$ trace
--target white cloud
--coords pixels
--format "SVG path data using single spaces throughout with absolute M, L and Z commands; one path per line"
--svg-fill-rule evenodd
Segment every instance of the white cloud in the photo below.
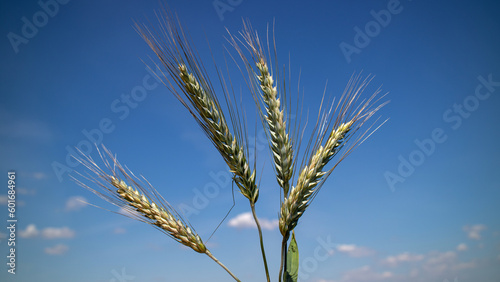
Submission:
M 52 247 L 49 247 L 45 248 L 45 253 L 49 254 L 50 255 L 61 255 L 65 253 L 69 250 L 69 247 L 63 244 L 59 244 Z
M 428 257 L 422 266 L 422 268 L 429 277 L 445 276 L 449 276 L 461 270 L 468 269 L 476 267 L 476 262 L 461 262 L 457 261 L 458 256 L 456 252 L 449 251 L 447 252 L 432 252 L 427 255 Z
M 42 230 L 42 236 L 46 239 L 68 238 L 73 238 L 75 235 L 75 231 L 74 231 L 67 227 L 57 228 L 50 227 Z
M 394 273 L 387 271 L 378 272 L 373 270 L 370 265 L 365 265 L 365 266 L 355 269 L 347 271 L 343 274 L 339 282 L 360 282 L 381 281 L 386 281 L 395 277 Z
M 464 226 L 463 229 L 467 234 L 467 236 L 471 239 L 480 240 L 481 238 L 481 231 L 485 230 L 487 228 L 485 225 L 481 224 L 477 224 L 477 225 L 468 226 Z
M 32 196 L 36 194 L 36 190 L 34 189 L 18 188 L 17 188 L 16 192 L 21 195 L 28 195 Z
M 79 210 L 87 205 L 87 199 L 81 196 L 72 196 L 74 197 L 70 197 L 66 202 L 66 208 L 65 206 L 66 211 L 75 211 Z
M 19 231 L 19 236 L 23 238 L 32 238 L 38 236 L 39 232 L 34 224 L 29 224 L 23 232 L 23 230 Z
M 455 277 L 463 271 L 478 267 L 475 261 L 468 262 L 458 261 L 458 255 L 452 251 L 447 252 L 431 252 L 427 254 L 412 254 L 407 252 L 392 256 L 389 256 L 385 259 L 380 264 L 366 265 L 362 267 L 349 270 L 342 273 L 339 279 L 320 279 L 314 281 L 321 282 L 368 282 L 372 281 L 395 282 L 406 281 L 410 282 L 437 281 L 435 277 Z M 351 246 L 346 246 L 342 249 L 351 250 L 356 249 Z M 398 266 L 398 268 L 388 270 L 383 266 L 389 266 L 391 267 Z M 401 264 L 404 262 L 412 263 L 411 265 Z
M 251 213 L 250 212 L 246 212 L 238 215 L 235 217 L 229 220 L 228 224 L 230 227 L 241 228 L 257 228 L 253 217 Z M 263 218 L 259 218 L 259 222 L 261 226 L 262 229 L 272 230 L 278 227 L 279 221 L 277 220 L 270 220 Z
M 368 248 L 351 244 L 341 244 L 337 246 L 337 250 L 340 252 L 344 253 L 352 257 L 364 257 L 373 255 L 375 252 L 372 250 Z
M 406 252 L 393 256 L 389 256 L 382 261 L 382 263 L 390 266 L 394 267 L 404 262 L 413 262 L 420 261 L 424 259 L 424 255 L 420 254 L 413 254 Z
M 455 248 L 459 251 L 465 251 L 469 248 L 468 247 L 465 243 L 462 243 L 460 244 Z
M 46 239 L 73 238 L 75 235 L 75 231 L 67 227 L 63 227 L 59 228 L 49 227 L 39 231 L 35 225 L 36 224 L 29 224 L 25 230 L 19 231 L 19 236 L 23 238 L 33 238 L 38 237 L 40 234 L 42 238 Z

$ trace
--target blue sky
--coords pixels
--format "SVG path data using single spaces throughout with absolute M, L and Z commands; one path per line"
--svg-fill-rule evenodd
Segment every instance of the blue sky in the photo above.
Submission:
M 211 76 L 216 79 L 207 40 L 218 65 L 224 65 L 225 27 L 235 33 L 242 28 L 241 18 L 248 18 L 262 37 L 274 19 L 279 62 L 291 64 L 293 86 L 300 70 L 300 92 L 305 94 L 304 111 L 309 110 L 311 121 L 315 116 L 327 80 L 327 96 L 339 97 L 352 72 L 359 71 L 376 75 L 365 96 L 381 85 L 391 102 L 376 115 L 390 120 L 336 169 L 295 229 L 301 257 L 300 281 L 329 282 L 398 281 L 498 281 L 500 274 L 500 205 L 500 152 L 498 148 L 500 108 L 500 24 L 497 1 L 223 1 L 188 1 L 168 1 L 188 30 Z M 17 178 L 16 275 L 7 274 L 7 228 L 0 229 L 0 252 L 2 256 L 1 281 L 232 281 L 228 274 L 209 259 L 183 247 L 148 225 L 82 203 L 80 199 L 113 211 L 117 209 L 72 182 L 63 167 L 72 167 L 67 157 L 73 147 L 100 140 L 118 156 L 119 160 L 137 174 L 143 174 L 172 205 L 183 211 L 202 238 L 206 240 L 233 204 L 226 165 L 181 104 L 165 88 L 153 79 L 142 61 L 153 54 L 133 29 L 133 21 L 146 21 L 159 6 L 157 1 L 2 1 L 0 5 L 1 23 L 0 143 L 2 183 L 0 205 L 3 225 L 7 226 L 7 172 L 15 169 Z M 248 225 L 248 201 L 235 192 L 236 206 L 206 246 L 243 281 L 264 281 L 256 229 Z M 279 194 L 265 141 L 257 136 L 258 177 L 261 182 L 257 212 L 265 226 L 264 237 L 273 280 L 277 280 L 281 237 L 276 226 Z M 255 107 L 238 71 L 230 76 L 243 94 L 252 138 Z M 124 100 L 133 93 L 136 100 Z M 95 149 L 89 153 L 97 158 Z

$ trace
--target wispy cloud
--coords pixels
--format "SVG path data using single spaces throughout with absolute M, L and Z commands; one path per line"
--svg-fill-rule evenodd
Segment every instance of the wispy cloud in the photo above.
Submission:
M 337 246 L 337 251 L 344 253 L 352 257 L 364 257 L 374 255 L 375 251 L 366 247 L 358 246 L 354 244 L 341 244 Z
M 76 235 L 75 231 L 67 227 L 56 228 L 52 227 L 45 228 L 40 231 L 37 228 L 35 224 L 29 224 L 26 229 L 19 232 L 19 236 L 23 238 L 34 238 L 40 236 L 44 239 L 67 239 L 72 238 Z
M 46 179 L 48 177 L 45 173 L 41 172 L 34 172 L 32 175 L 32 177 L 38 180 Z
M 468 226 L 468 225 L 463 227 L 463 229 L 467 234 L 467 235 L 470 239 L 479 240 L 481 239 L 481 232 L 487 228 L 485 225 L 481 224 L 475 224 L 477 225 Z
M 9 201 L 8 195 L 0 195 L 0 205 L 7 205 L 8 203 L 8 199 Z M 19 206 L 24 206 L 25 204 L 25 202 L 21 200 L 16 199 L 15 202 L 16 200 L 16 205 Z
M 389 256 L 381 261 L 383 264 L 388 265 L 394 267 L 398 266 L 400 263 L 420 261 L 424 259 L 424 255 L 420 254 L 412 254 L 408 252 L 405 252 L 400 254 L 392 256 Z
M 235 217 L 229 220 L 228 224 L 230 227 L 241 228 L 257 228 L 252 215 L 250 212 L 246 212 L 238 215 Z M 277 220 L 271 220 L 263 218 L 259 218 L 259 222 L 261 226 L 262 229 L 272 230 L 278 227 L 279 221 Z
M 324 282 L 358 282 L 381 281 L 387 281 L 395 276 L 395 274 L 389 271 L 378 272 L 368 265 L 347 271 L 343 274 L 340 280 L 318 280 Z
M 20 187 L 19 189 L 18 187 L 16 192 L 21 195 L 27 195 L 32 196 L 36 195 L 36 190 L 34 189 L 29 189 Z
M 75 211 L 79 210 L 87 205 L 87 199 L 81 196 L 72 196 L 74 197 L 70 197 L 66 202 L 65 209 L 67 211 Z
M 38 236 L 39 234 L 39 232 L 34 224 L 30 224 L 25 228 L 27 229 L 19 231 L 19 236 L 23 238 L 33 238 Z
M 395 282 L 406 281 L 410 282 L 433 281 L 437 281 L 435 277 L 448 277 L 451 279 L 463 271 L 478 267 L 475 261 L 471 261 L 467 262 L 459 261 L 457 253 L 453 251 L 447 251 L 445 252 L 430 252 L 427 254 L 414 254 L 407 252 L 387 257 L 381 261 L 381 263 L 356 268 L 343 272 L 339 279 L 321 279 L 315 281 L 322 282 L 367 282 L 374 281 Z M 391 269 L 385 269 L 388 265 Z
M 52 247 L 48 247 L 44 250 L 46 254 L 53 255 L 61 255 L 65 253 L 69 250 L 69 247 L 67 245 L 61 244 L 59 244 Z
M 24 139 L 32 141 L 41 141 L 45 142 L 53 139 L 53 134 L 49 127 L 47 123 L 38 120 L 22 119 L 17 119 L 13 116 L 9 114 L 5 114 L 1 116 L 7 122 L 3 122 L 0 126 L 0 136 L 5 136 L 9 138 L 20 139 Z
M 460 244 L 455 248 L 459 251 L 465 251 L 469 248 L 468 247 L 465 243 L 462 243 Z
M 48 239 L 68 238 L 73 238 L 75 235 L 75 231 L 74 231 L 67 227 L 57 228 L 50 227 L 48 228 L 43 229 L 41 233 L 43 238 Z

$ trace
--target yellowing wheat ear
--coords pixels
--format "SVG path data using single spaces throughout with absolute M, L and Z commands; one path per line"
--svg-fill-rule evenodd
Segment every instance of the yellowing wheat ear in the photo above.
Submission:
M 124 168 L 112 154 L 103 146 L 102 151 L 97 148 L 105 169 L 103 169 L 89 156 L 84 155 L 80 156 L 74 156 L 76 160 L 86 167 L 89 170 L 87 174 L 78 174 L 82 180 L 72 177 L 79 185 L 94 193 L 105 200 L 127 211 L 127 216 L 142 222 L 152 225 L 176 241 L 186 246 L 199 253 L 206 254 L 220 265 L 235 279 L 239 281 L 226 267 L 211 254 L 198 234 L 194 230 L 156 190 L 145 178 L 140 179 L 133 174 L 130 170 Z M 83 182 L 83 178 L 99 186 L 100 190 L 95 190 Z

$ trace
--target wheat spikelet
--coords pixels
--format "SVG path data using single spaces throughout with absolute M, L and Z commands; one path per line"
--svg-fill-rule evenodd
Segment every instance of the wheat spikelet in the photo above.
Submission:
M 258 200 L 258 189 L 255 183 L 255 172 L 249 164 L 241 125 L 233 113 L 232 105 L 228 102 L 231 119 L 231 123 L 236 134 L 232 134 L 209 79 L 202 65 L 180 25 L 174 21 L 173 16 L 165 10 L 163 16 L 159 17 L 160 30 L 152 30 L 144 25 L 136 24 L 136 28 L 139 33 L 158 57 L 165 71 L 160 70 L 160 66 L 155 64 L 155 71 L 163 82 L 176 97 L 189 111 L 222 156 L 233 174 L 233 179 L 244 196 L 249 199 L 252 204 Z M 223 84 L 224 92 L 227 96 L 226 90 Z
M 241 281 L 208 250 L 200 237 L 175 210 L 156 190 L 146 179 L 139 179 L 129 170 L 124 168 L 112 153 L 103 146 L 104 154 L 97 148 L 100 156 L 107 170 L 101 169 L 91 157 L 81 153 L 82 157 L 73 156 L 75 159 L 89 169 L 90 173 L 85 175 L 78 173 L 79 176 L 92 182 L 101 188 L 99 191 L 92 188 L 75 177 L 71 176 L 76 183 L 107 201 L 120 207 L 127 212 L 127 216 L 133 219 L 150 224 L 166 234 L 176 241 L 190 248 L 199 253 L 205 254 L 217 263 L 233 277 L 236 281 Z
M 323 176 L 327 173 L 323 169 L 325 166 L 337 152 L 343 141 L 346 135 L 350 130 L 353 122 L 352 121 L 346 124 L 342 124 L 337 130 L 333 130 L 324 147 L 320 146 L 316 152 L 312 157 L 309 164 L 302 170 L 297 181 L 297 185 L 292 190 L 290 194 L 282 204 L 280 220 L 279 224 L 280 230 L 283 235 L 294 229 L 300 217 L 306 209 L 309 204 L 309 199 L 315 191 L 315 188 Z
M 285 238 L 294 229 L 302 215 L 325 181 L 337 165 L 359 144 L 364 141 L 363 137 L 367 134 L 368 130 L 364 133 L 356 140 L 350 146 L 331 169 L 325 171 L 324 168 L 328 163 L 342 148 L 350 140 L 352 133 L 356 132 L 369 118 L 383 106 L 388 102 L 383 103 L 375 107 L 373 105 L 381 99 L 374 100 L 380 91 L 380 88 L 368 99 L 356 108 L 355 103 L 372 78 L 369 76 L 362 81 L 359 75 L 350 79 L 347 87 L 334 112 L 338 112 L 330 133 L 327 138 L 327 128 L 329 128 L 331 121 L 328 113 L 319 123 L 319 132 L 313 146 L 312 154 L 309 158 L 308 162 L 301 171 L 297 181 L 297 185 L 293 187 L 289 195 L 281 205 L 279 224 L 280 231 Z M 326 139 L 325 145 L 321 145 L 324 139 Z M 371 134 L 370 132 L 365 139 Z
M 176 241 L 190 248 L 199 253 L 205 253 L 208 251 L 199 235 L 195 233 L 169 203 L 165 201 L 149 183 L 145 179 L 141 180 L 136 177 L 129 171 L 127 171 L 107 149 L 103 147 L 104 154 L 99 151 L 102 160 L 108 171 L 102 170 L 90 156 L 84 156 L 81 158 L 75 157 L 79 162 L 89 169 L 92 174 L 88 175 L 78 174 L 82 177 L 95 183 L 102 189 L 98 191 L 90 187 L 74 177 L 73 178 L 79 185 L 91 191 L 107 201 L 120 207 L 128 212 L 128 216 L 137 220 L 153 225 Z M 143 185 L 144 180 L 148 185 Z M 111 163 L 107 158 L 111 158 Z
M 124 181 L 111 176 L 111 184 L 117 188 L 118 188 L 117 193 L 124 199 L 128 201 L 129 205 L 135 208 L 140 213 L 152 221 L 152 224 L 162 229 L 178 242 L 193 249 L 197 252 L 201 253 L 205 253 L 207 250 L 198 234 L 195 233 L 179 219 L 177 219 L 168 211 L 152 202 L 143 194 L 130 186 Z
M 193 74 L 189 74 L 185 65 L 179 65 L 179 75 L 183 82 L 187 93 L 190 95 L 190 99 L 197 110 L 203 122 L 209 137 L 220 153 L 223 157 L 230 168 L 231 172 L 235 174 L 235 182 L 240 189 L 242 194 L 253 202 L 257 202 L 258 190 L 255 183 L 255 171 L 252 172 L 246 159 L 244 150 L 239 144 L 236 138 L 233 137 L 224 118 L 221 114 L 221 110 L 211 97 L 200 86 Z
M 288 195 L 289 187 L 289 181 L 293 175 L 292 160 L 293 154 L 291 142 L 287 133 L 286 132 L 286 126 L 283 115 L 283 110 L 280 110 L 280 100 L 277 96 L 277 88 L 273 84 L 273 80 L 272 76 L 269 72 L 266 62 L 263 59 L 256 64 L 260 72 L 258 78 L 261 84 L 263 95 L 263 100 L 266 106 L 266 119 L 270 133 L 271 139 L 271 147 L 276 169 L 278 182 L 284 191 L 284 196 Z
M 243 40 L 235 39 L 229 32 L 230 42 L 236 50 L 245 64 L 250 78 L 250 84 L 253 85 L 253 78 L 258 80 L 258 86 L 250 87 L 255 100 L 259 99 L 263 102 L 265 110 L 261 108 L 260 104 L 257 105 L 261 113 L 264 117 L 269 133 L 268 135 L 274 163 L 278 184 L 283 188 L 285 198 L 288 194 L 290 183 L 289 182 L 293 174 L 293 151 L 291 141 L 287 132 L 286 119 L 284 112 L 284 106 L 281 102 L 278 94 L 278 90 L 269 66 L 259 38 L 256 32 L 252 29 L 251 25 L 248 21 L 243 23 L 244 27 L 240 34 Z M 242 42 L 246 48 L 250 51 L 253 64 L 258 69 L 257 73 L 239 46 L 238 41 Z M 257 92 L 256 89 L 261 91 L 260 96 Z

